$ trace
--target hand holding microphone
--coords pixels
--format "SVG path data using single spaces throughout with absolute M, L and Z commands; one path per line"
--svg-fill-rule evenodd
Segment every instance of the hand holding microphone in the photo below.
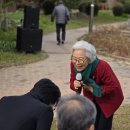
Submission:
M 81 85 L 82 77 L 81 73 L 77 73 L 76 75 L 75 88 L 77 87 L 78 89 L 76 91 L 77 94 L 80 94 L 82 89 L 82 83 Z

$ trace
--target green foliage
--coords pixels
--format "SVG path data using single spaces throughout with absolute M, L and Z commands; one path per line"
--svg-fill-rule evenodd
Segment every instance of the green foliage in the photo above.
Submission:
M 87 3 L 80 3 L 79 8 L 78 6 L 79 11 L 84 13 L 86 9 Z
M 15 3 L 17 1 L 15 0 L 3 0 L 0 4 L 1 4 L 0 7 L 0 12 L 2 15 L 1 16 L 1 20 L 3 15 L 4 16 L 3 20 L 0 21 L 3 22 L 3 27 L 5 28 L 3 28 L 6 32 L 8 29 L 8 20 L 9 22 L 7 15 L 7 10 L 8 12 L 7 7 Z M 1 30 L 1 25 L 0 28 Z
M 12 53 L 15 49 L 16 41 L 16 30 L 12 28 L 7 32 L 1 31 L 0 32 L 0 51 L 2 52 L 6 52 L 11 51 Z
M 108 1 L 106 0 L 98 0 L 98 2 L 104 3 Z
M 91 10 L 91 3 L 88 3 L 85 8 L 85 13 L 90 16 Z M 97 16 L 98 14 L 99 8 L 97 4 L 94 4 L 94 16 Z
M 117 5 L 112 8 L 112 13 L 113 11 L 114 16 L 122 16 L 123 12 L 124 12 L 123 7 L 122 5 Z
M 65 4 L 65 6 L 66 4 L 68 8 L 71 9 L 79 9 L 79 6 L 83 4 L 91 3 L 93 1 L 91 0 L 63 0 Z M 99 0 L 94 0 L 94 3 L 98 3 Z
M 124 21 L 128 20 L 129 15 L 124 16 L 126 17 L 122 16 L 119 16 L 115 17 L 112 12 L 111 10 L 107 11 L 99 11 L 99 12 L 98 16 L 94 17 L 94 21 L 93 19 L 94 23 L 95 24 L 97 24 L 95 25 L 100 24 L 111 23 Z
M 130 0 L 128 3 L 127 1 L 124 5 L 124 13 L 130 14 Z
M 118 2 L 122 3 L 123 4 L 128 0 L 118 0 Z
M 2 7 L 5 8 L 9 6 L 10 5 L 14 4 L 14 3 L 18 1 L 16 0 L 3 0 L 3 2 Z
M 80 3 L 78 8 L 80 12 L 81 12 L 85 13 L 89 16 L 91 12 L 91 3 L 89 2 L 82 2 L 84 3 Z M 94 16 L 97 16 L 98 14 L 99 8 L 97 4 L 94 4 Z
M 82 0 L 63 0 L 66 6 L 70 9 L 77 9 L 81 1 Z
M 7 52 L 12 51 L 12 52 L 16 49 L 14 49 L 16 45 L 16 42 L 14 41 L 8 41 L 6 40 L 2 41 L 1 39 L 0 44 L 0 51 L 3 52 Z
M 43 7 L 44 12 L 46 15 L 51 14 L 53 10 L 55 5 L 54 2 L 55 1 L 45 1 L 42 7 Z

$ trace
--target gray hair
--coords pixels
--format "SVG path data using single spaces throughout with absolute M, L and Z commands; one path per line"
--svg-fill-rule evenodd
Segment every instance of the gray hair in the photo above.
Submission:
M 59 0 L 58 3 L 59 4 L 63 4 L 63 0 Z
M 57 119 L 58 129 L 61 130 L 86 130 L 90 128 L 95 122 L 96 118 L 96 110 L 95 106 L 92 101 L 91 101 L 87 98 L 81 95 L 73 94 L 72 94 L 65 96 L 61 97 L 61 98 L 58 103 L 57 108 Z
M 81 41 L 77 41 L 72 47 L 72 51 L 79 49 L 84 49 L 86 52 L 86 56 L 90 59 L 90 63 L 91 63 L 95 60 L 97 55 L 96 54 L 96 50 L 94 46 L 86 41 L 82 40 Z

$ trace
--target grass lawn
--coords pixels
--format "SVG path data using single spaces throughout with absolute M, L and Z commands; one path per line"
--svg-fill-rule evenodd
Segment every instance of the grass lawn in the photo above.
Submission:
M 126 106 L 121 106 L 115 114 L 114 117 L 113 126 L 113 130 L 130 130 L 130 105 L 124 105 Z
M 5 52 L 0 52 L 0 68 L 14 66 L 25 64 L 30 64 L 28 63 L 36 62 L 40 60 L 43 60 L 49 56 L 47 54 L 43 52 L 33 53 L 29 53 L 25 54 L 27 53 L 12 52 L 7 52 L 3 53 Z
M 113 15 L 111 11 L 101 11 L 97 17 L 94 17 L 94 21 L 93 19 L 95 25 L 96 24 L 102 24 L 103 22 L 103 24 L 107 23 L 111 23 L 124 21 L 128 20 L 129 16 L 128 15 L 124 15 L 120 17 L 116 16 L 113 16 Z

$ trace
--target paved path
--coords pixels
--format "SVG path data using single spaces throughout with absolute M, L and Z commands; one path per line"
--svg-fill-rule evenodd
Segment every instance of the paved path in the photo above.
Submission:
M 77 38 L 86 33 L 87 33 L 87 28 L 80 28 L 82 29 L 68 30 L 67 33 L 67 42 L 63 45 L 60 46 L 56 45 L 55 37 L 55 33 L 51 33 L 43 36 L 43 44 L 42 49 L 48 53 L 50 57 L 43 61 L 38 61 L 40 62 L 25 65 L 9 67 L 10 68 L 4 68 L 0 69 L 0 97 L 7 95 L 19 95 L 24 93 L 30 90 L 36 81 L 37 82 L 39 79 L 44 78 L 49 78 L 59 85 L 62 92 L 62 95 L 67 94 L 73 92 L 69 89 L 69 85 L 70 67 L 69 67 L 71 52 L 71 48 L 73 44 L 77 39 Z M 99 55 L 99 57 L 109 62 L 115 72 L 121 83 L 122 87 L 125 97 L 123 104 L 130 104 L 130 62 L 127 62 L 120 59 L 116 59 L 114 58 L 101 55 Z

